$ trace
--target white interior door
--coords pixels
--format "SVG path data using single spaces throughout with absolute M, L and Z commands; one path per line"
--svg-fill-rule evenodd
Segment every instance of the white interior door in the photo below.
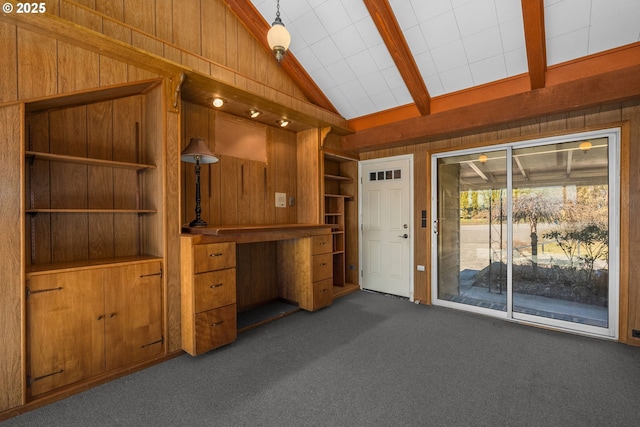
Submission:
M 361 284 L 362 288 L 409 298 L 413 298 L 413 229 L 413 214 L 412 155 L 360 162 L 361 190 L 360 204 L 361 220 Z

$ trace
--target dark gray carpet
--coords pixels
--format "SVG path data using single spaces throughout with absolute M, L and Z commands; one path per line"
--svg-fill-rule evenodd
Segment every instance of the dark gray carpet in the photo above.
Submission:
M 416 305 L 402 299 L 359 291 L 335 301 L 333 306 L 315 313 L 300 312 L 241 334 L 235 343 L 199 357 L 183 356 L 6 421 L 6 426 L 420 426 L 638 426 L 637 406 L 640 395 L 640 349 L 617 343 L 535 328 L 444 308 Z

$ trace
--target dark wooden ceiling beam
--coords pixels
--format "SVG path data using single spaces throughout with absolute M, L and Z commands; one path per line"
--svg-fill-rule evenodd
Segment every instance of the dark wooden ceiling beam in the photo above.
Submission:
M 337 110 L 293 55 L 289 51 L 285 56 L 281 63 L 281 67 L 307 97 L 310 101 L 318 106 L 334 113 L 339 114 Z M 271 53 L 271 49 L 269 48 L 266 35 L 271 25 L 266 21 L 249 0 L 224 0 L 227 6 L 238 18 L 241 23 L 245 26 L 258 42 L 267 52 Z
M 546 56 L 546 41 L 544 19 L 544 4 L 543 0 L 521 0 L 526 48 L 531 88 L 532 90 L 545 87 L 546 81 L 545 76 L 547 67 Z
M 543 116 L 563 113 L 606 104 L 640 98 L 640 64 L 629 67 L 522 93 L 459 108 L 405 120 L 388 125 L 370 128 L 342 138 L 342 149 L 358 152 L 431 141 L 437 139 L 446 138 L 510 123 Z
M 413 56 L 407 44 L 402 31 L 392 10 L 387 0 L 363 0 L 384 42 L 418 109 L 422 115 L 426 115 L 430 113 L 430 96 Z

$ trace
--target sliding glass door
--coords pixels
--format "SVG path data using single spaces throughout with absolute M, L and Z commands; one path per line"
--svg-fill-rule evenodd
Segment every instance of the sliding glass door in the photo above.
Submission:
M 438 299 L 490 310 L 507 312 L 507 235 L 506 210 L 507 166 L 505 150 L 491 152 L 462 154 L 439 158 L 437 162 L 438 202 L 437 219 L 434 225 L 437 243 Z
M 503 145 L 487 150 L 469 150 L 439 154 L 432 157 L 433 231 L 432 247 L 433 285 L 432 294 L 434 303 L 492 315 L 602 336 L 617 337 L 617 281 L 618 225 L 617 212 L 618 130 L 607 130 L 563 137 Z

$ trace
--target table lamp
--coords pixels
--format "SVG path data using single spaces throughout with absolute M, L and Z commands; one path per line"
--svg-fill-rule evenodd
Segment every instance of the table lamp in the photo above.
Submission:
M 201 199 L 200 194 L 200 164 L 210 164 L 218 162 L 220 160 L 209 150 L 203 138 L 191 138 L 189 144 L 181 153 L 181 160 L 184 162 L 195 163 L 195 171 L 196 199 L 195 210 L 196 218 L 188 224 L 191 227 L 207 227 L 207 222 L 201 219 L 201 207 L 200 203 Z

